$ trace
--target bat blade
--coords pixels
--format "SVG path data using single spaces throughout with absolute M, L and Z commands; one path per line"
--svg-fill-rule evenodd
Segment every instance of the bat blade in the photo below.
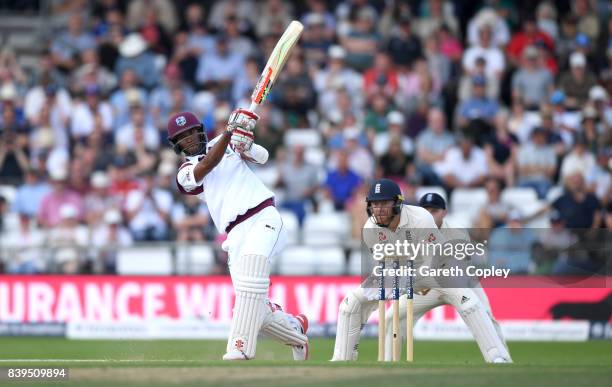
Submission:
M 298 40 L 303 30 L 303 26 L 300 22 L 293 20 L 286 29 L 274 48 L 251 95 L 251 106 L 248 110 L 255 111 L 256 107 L 265 101 L 268 94 L 287 60 L 292 49 Z

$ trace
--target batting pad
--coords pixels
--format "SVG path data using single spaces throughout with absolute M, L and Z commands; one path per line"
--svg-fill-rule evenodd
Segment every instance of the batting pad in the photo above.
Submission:
M 270 309 L 266 308 L 267 311 L 264 316 L 261 331 L 265 334 L 284 344 L 295 346 L 300 346 L 306 344 L 308 341 L 307 336 L 301 333 L 301 327 L 295 318 L 281 310 L 270 311 Z
M 357 360 L 358 356 L 358 347 L 362 325 L 366 323 L 369 317 L 378 305 L 378 301 L 368 301 L 363 295 L 363 289 L 359 288 L 348 293 L 348 294 L 341 303 L 339 309 L 337 325 L 336 337 L 332 361 L 342 361 Z
M 472 333 L 484 357 L 486 362 L 492 362 L 497 358 L 502 358 L 507 361 L 511 361 L 510 355 L 503 341 L 496 330 L 491 317 L 478 299 L 476 302 L 465 308 L 458 311 L 464 321 Z
M 236 296 L 230 334 L 226 351 L 235 350 L 241 351 L 246 358 L 251 359 L 255 356 L 257 337 L 264 315 L 265 300 L 267 296 L 270 280 L 269 281 L 270 266 L 267 257 L 259 255 L 244 255 L 231 266 L 230 271 Z

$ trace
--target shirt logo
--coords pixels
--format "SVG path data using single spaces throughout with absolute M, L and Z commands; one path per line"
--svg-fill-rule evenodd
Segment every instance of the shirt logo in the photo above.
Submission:
M 381 232 L 378 233 L 378 235 L 379 241 L 383 241 L 387 240 L 387 237 L 385 233 L 381 231 Z
M 175 119 L 176 124 L 180 126 L 184 126 L 186 123 L 186 118 L 184 116 L 180 116 Z
M 377 183 L 375 187 L 375 193 L 378 194 L 380 193 L 381 188 L 381 184 L 379 183 Z

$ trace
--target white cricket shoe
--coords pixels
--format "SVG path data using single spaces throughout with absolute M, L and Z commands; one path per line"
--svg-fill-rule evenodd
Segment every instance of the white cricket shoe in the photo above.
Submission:
M 307 342 L 306 344 L 299 346 L 292 346 L 293 357 L 295 361 L 303 361 L 308 359 L 309 353 L 309 343 Z M 302 334 L 306 335 L 308 330 L 308 319 L 304 314 L 300 314 L 294 317 L 300 323 L 301 327 Z
M 228 360 L 232 361 L 239 360 L 251 360 L 246 354 L 243 349 L 245 344 L 246 339 L 239 337 L 234 339 L 234 343 L 233 348 L 228 351 L 222 358 L 224 360 Z
M 494 359 L 493 359 L 492 363 L 500 364 L 505 363 L 512 363 L 512 361 L 502 357 L 498 357 Z

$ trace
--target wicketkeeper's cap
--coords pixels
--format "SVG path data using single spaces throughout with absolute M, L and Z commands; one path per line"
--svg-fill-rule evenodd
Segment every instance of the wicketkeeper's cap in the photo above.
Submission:
M 446 202 L 442 196 L 436 193 L 427 193 L 420 198 L 419 202 L 419 206 L 426 208 L 436 208 L 446 210 Z

